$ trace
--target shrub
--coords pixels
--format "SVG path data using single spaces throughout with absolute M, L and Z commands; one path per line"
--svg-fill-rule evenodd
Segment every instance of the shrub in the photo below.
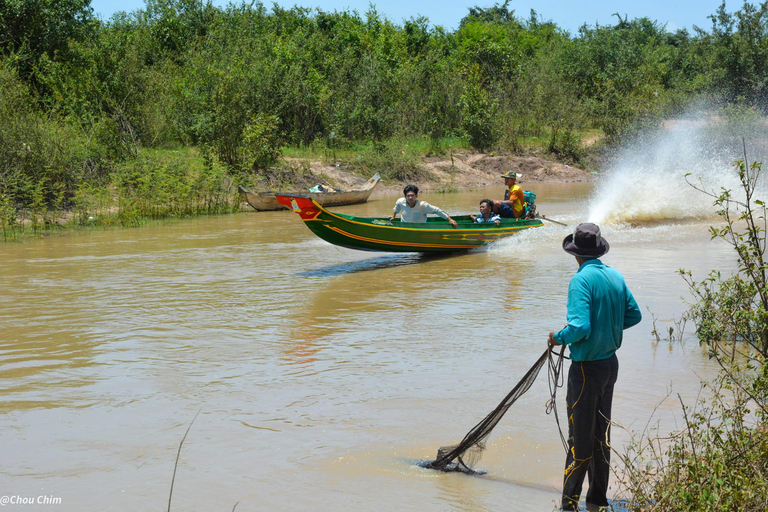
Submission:
M 255 117 L 248 123 L 243 131 L 242 140 L 242 148 L 244 164 L 255 170 L 265 169 L 277 162 L 282 153 L 281 148 L 282 143 L 279 133 L 279 119 L 275 116 L 261 114 Z
M 581 160 L 582 154 L 581 142 L 578 136 L 570 129 L 562 130 L 553 129 L 547 145 L 548 151 L 559 158 L 570 163 L 576 163 Z
M 415 181 L 426 178 L 430 175 L 422 163 L 419 152 L 405 144 L 385 145 L 381 143 L 375 146 L 373 150 L 361 155 L 358 162 L 368 176 L 378 172 L 384 180 Z
M 481 151 L 491 148 L 495 144 L 497 137 L 493 127 L 493 119 L 497 110 L 497 102 L 491 99 L 489 93 L 477 83 L 469 83 L 460 99 L 462 118 L 462 127 L 471 145 Z
M 71 198 L 77 186 L 84 178 L 87 172 L 95 171 L 97 177 L 102 169 L 96 160 L 92 160 L 88 142 L 80 130 L 55 116 L 44 116 L 34 107 L 35 102 L 27 87 L 18 77 L 7 61 L 1 61 L 0 66 L 0 163 L 0 191 L 16 208 L 49 208 L 61 205 L 62 198 Z

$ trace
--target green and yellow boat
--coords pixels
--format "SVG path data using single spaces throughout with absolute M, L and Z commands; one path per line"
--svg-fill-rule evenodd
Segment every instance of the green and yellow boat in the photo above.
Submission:
M 310 230 L 325 241 L 343 247 L 360 250 L 394 252 L 453 252 L 470 250 L 512 235 L 526 229 L 543 226 L 543 222 L 539 219 L 516 220 L 512 219 L 503 219 L 499 226 L 485 223 L 473 223 L 469 216 L 452 216 L 458 225 L 456 230 L 443 218 L 431 218 L 425 223 L 403 223 L 398 219 L 359 217 L 330 212 L 309 197 L 289 194 L 276 194 L 277 201 L 291 209 L 298 214 Z

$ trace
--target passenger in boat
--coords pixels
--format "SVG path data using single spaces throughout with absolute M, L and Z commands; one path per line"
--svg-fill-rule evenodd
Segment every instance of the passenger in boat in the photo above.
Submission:
M 426 223 L 428 214 L 435 214 L 448 221 L 455 230 L 458 224 L 446 213 L 439 208 L 417 198 L 419 190 L 417 186 L 410 184 L 404 188 L 404 198 L 398 199 L 393 212 L 389 219 L 394 220 L 395 216 L 401 212 L 401 222 L 408 223 Z
M 562 498 L 562 510 L 579 510 L 579 500 L 584 479 L 588 475 L 589 488 L 586 497 L 587 509 L 608 507 L 607 494 L 610 472 L 610 432 L 612 399 L 619 366 L 615 353 L 622 343 L 623 330 L 641 322 L 642 314 L 622 275 L 616 270 L 602 263 L 599 258 L 609 251 L 610 245 L 601 235 L 600 228 L 592 223 L 582 223 L 562 241 L 563 250 L 576 257 L 579 268 L 569 283 L 566 327 L 556 332 L 550 332 L 548 341 L 552 345 L 568 345 L 571 359 L 566 400 L 569 429 Z
M 487 223 L 492 222 L 496 224 L 497 226 L 500 225 L 501 217 L 493 212 L 493 201 L 489 199 L 482 199 L 479 204 L 480 214 L 482 215 L 478 216 L 470 214 L 472 221 L 476 223 Z
M 525 200 L 524 193 L 521 187 L 515 181 L 523 176 L 513 171 L 510 171 L 499 176 L 504 178 L 505 185 L 509 188 L 505 192 L 505 198 L 501 201 L 494 201 L 494 213 L 498 214 L 503 218 L 511 218 L 520 219 L 523 213 L 525 206 Z

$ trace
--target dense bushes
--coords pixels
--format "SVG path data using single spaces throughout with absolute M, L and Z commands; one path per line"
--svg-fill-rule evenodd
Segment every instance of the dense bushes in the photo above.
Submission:
M 60 207 L 65 206 L 66 199 L 71 196 L 79 183 L 86 179 L 94 180 L 100 177 L 98 156 L 90 151 L 88 142 L 78 127 L 55 115 L 45 116 L 36 109 L 34 99 L 27 86 L 18 76 L 15 69 L 0 63 L 0 152 L 0 193 L 7 203 L 24 205 L 35 208 L 53 205 Z

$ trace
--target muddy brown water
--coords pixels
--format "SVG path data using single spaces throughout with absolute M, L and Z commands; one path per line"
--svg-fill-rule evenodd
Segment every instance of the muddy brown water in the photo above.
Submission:
M 544 414 L 549 392 L 545 373 L 494 430 L 480 465 L 489 475 L 480 478 L 421 469 L 413 462 L 434 457 L 438 446 L 457 441 L 502 399 L 543 351 L 548 332 L 564 325 L 567 283 L 577 264 L 560 249 L 561 239 L 588 215 L 592 184 L 527 185 L 539 195 L 540 211 L 572 227 L 550 224 L 468 254 L 434 258 L 348 251 L 318 240 L 292 212 L 248 212 L 136 229 L 81 232 L 0 246 L 0 495 L 16 499 L 58 498 L 54 510 L 166 510 L 178 445 L 194 415 L 200 411 L 181 451 L 173 494 L 173 510 L 260 510 L 553 510 L 558 502 L 564 454 L 554 417 Z M 651 421 L 663 434 L 681 424 L 677 394 L 691 402 L 714 369 L 690 335 L 681 343 L 654 342 L 652 314 L 663 330 L 685 310 L 686 286 L 675 270 L 688 267 L 701 277 L 710 269 L 731 264 L 729 247 L 708 240 L 711 219 L 604 225 L 612 249 L 603 261 L 621 270 L 646 316 L 640 325 L 625 332 L 613 419 L 638 433 Z M 421 197 L 455 214 L 475 212 L 479 198 L 502 194 L 500 186 L 483 190 Z M 388 215 L 396 196 L 338 210 L 355 215 Z M 614 429 L 614 446 L 620 451 L 631 441 L 628 433 Z M 565 392 L 560 390 L 561 423 Z

